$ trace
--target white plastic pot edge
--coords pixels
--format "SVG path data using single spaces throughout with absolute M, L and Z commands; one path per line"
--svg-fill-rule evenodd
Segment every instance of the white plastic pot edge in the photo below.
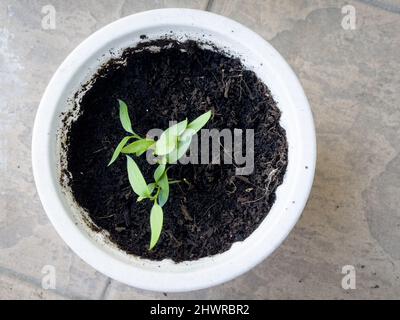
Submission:
M 116 280 L 139 288 L 163 292 L 179 292 L 200 289 L 216 285 L 232 279 L 244 273 L 266 258 L 281 244 L 298 220 L 304 208 L 312 186 L 316 160 L 316 144 L 314 124 L 308 101 L 296 76 L 289 66 L 276 50 L 257 34 L 236 22 L 227 18 L 207 12 L 187 9 L 160 9 L 140 13 L 120 19 L 96 32 L 78 46 L 65 60 L 53 76 L 43 96 L 36 116 L 32 140 L 32 158 L 34 177 L 40 199 L 49 218 L 59 234 L 73 251 L 89 264 L 103 273 Z M 59 111 L 56 106 L 63 103 L 62 98 L 69 83 L 76 80 L 77 75 L 87 59 L 92 59 L 101 48 L 108 46 L 113 39 L 143 29 L 150 28 L 154 25 L 169 27 L 175 25 L 181 28 L 201 28 L 228 36 L 228 32 L 234 31 L 236 41 L 244 43 L 256 55 L 275 70 L 274 80 L 281 89 L 279 93 L 272 91 L 274 95 L 281 95 L 291 107 L 285 111 L 278 98 L 279 105 L 291 128 L 287 128 L 289 148 L 289 167 L 283 183 L 278 189 L 277 199 L 269 214 L 257 230 L 247 240 L 236 244 L 225 253 L 193 262 L 186 262 L 175 264 L 169 261 L 153 262 L 146 260 L 133 260 L 120 254 L 116 254 L 112 249 L 100 245 L 77 225 L 63 199 L 56 170 L 56 147 L 54 134 L 58 123 Z

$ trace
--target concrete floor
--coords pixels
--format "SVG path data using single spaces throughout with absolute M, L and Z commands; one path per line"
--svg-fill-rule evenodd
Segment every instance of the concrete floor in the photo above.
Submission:
M 84 1 L 46 0 L 42 1 L 0 0 L 0 298 L 59 299 L 79 298 L 98 299 L 180 298 L 309 299 L 400 298 L 400 210 L 398 204 L 400 192 L 400 0 L 365 0 L 361 1 L 321 0 L 272 0 L 158 1 L 98 0 Z M 300 221 L 283 245 L 268 259 L 246 274 L 224 285 L 191 293 L 163 295 L 134 289 L 107 278 L 79 259 L 58 236 L 44 213 L 36 192 L 31 169 L 30 146 L 33 121 L 42 94 L 53 72 L 72 49 L 93 32 L 116 19 L 136 12 L 161 7 L 189 7 L 209 10 L 233 18 L 261 34 L 286 58 L 300 78 L 311 104 L 316 123 L 318 139 L 318 164 L 312 195 Z M 41 27 L 42 7 L 50 3 L 56 8 L 56 30 L 45 30 Z M 349 3 L 356 9 L 356 30 L 345 30 L 342 26 L 342 7 Z M 356 272 L 356 289 L 344 290 L 341 285 L 344 265 L 353 265 Z M 56 273 L 56 289 L 45 290 L 42 285 L 46 265 L 54 266 Z

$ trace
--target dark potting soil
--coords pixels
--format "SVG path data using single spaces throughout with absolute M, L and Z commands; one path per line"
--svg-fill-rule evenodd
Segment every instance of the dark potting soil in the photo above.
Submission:
M 133 48 L 125 50 L 121 59 L 112 60 L 101 68 L 95 78 L 94 84 L 82 97 L 80 103 L 80 116 L 70 126 L 67 141 L 67 169 L 72 177 L 69 183 L 77 203 L 85 209 L 97 227 L 108 231 L 111 240 L 128 253 L 154 260 L 169 258 L 175 261 L 193 260 L 223 252 L 229 249 L 234 242 L 244 240 L 258 227 L 268 213 L 275 199 L 275 190 L 281 183 L 287 166 L 288 152 L 285 131 L 279 124 L 281 114 L 268 88 L 259 80 L 254 72 L 245 69 L 240 60 L 219 52 L 200 48 L 194 41 L 180 43 L 170 40 L 161 40 L 147 44 L 164 47 L 157 53 Z M 150 236 L 149 217 L 151 203 L 145 201 L 138 203 L 129 183 L 126 170 L 126 159 L 122 155 L 112 166 L 106 167 L 115 148 L 125 134 L 119 121 L 117 98 L 127 103 L 134 130 L 143 136 L 152 128 L 167 129 L 171 120 L 193 119 L 211 109 L 214 115 L 205 128 L 228 129 L 255 129 L 255 172 L 248 176 L 235 176 L 235 165 L 222 164 L 218 165 L 174 165 L 169 172 L 169 177 L 177 180 L 185 178 L 190 182 L 171 185 L 170 198 L 164 208 L 164 226 L 160 240 L 153 251 L 148 251 Z M 151 182 L 155 167 L 148 164 L 144 156 L 135 158 L 147 181 Z M 142 49 L 148 45 L 141 44 Z

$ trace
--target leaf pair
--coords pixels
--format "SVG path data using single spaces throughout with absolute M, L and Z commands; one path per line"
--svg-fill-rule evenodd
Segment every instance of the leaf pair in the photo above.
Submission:
M 150 250 L 155 246 L 159 239 L 161 234 L 163 222 L 163 212 L 162 208 L 168 200 L 169 194 L 169 184 L 166 167 L 165 165 L 159 165 L 154 174 L 154 183 L 147 184 L 139 168 L 136 163 L 131 157 L 127 156 L 127 163 L 128 179 L 133 190 L 138 196 L 137 202 L 146 199 L 154 201 L 150 216 L 151 238 L 149 249 Z M 157 190 L 156 194 L 153 197 L 154 190 Z
M 155 144 L 155 141 L 151 139 L 143 139 L 133 131 L 126 103 L 121 100 L 117 100 L 119 101 L 119 113 L 120 121 L 124 130 L 133 135 L 124 137 L 121 141 L 116 148 L 110 161 L 107 166 L 109 166 L 116 160 L 121 153 L 128 154 L 135 154 L 136 156 L 140 156 Z M 127 146 L 126 145 L 130 139 L 139 139 L 135 141 Z
M 190 146 L 192 139 L 193 135 L 197 133 L 209 120 L 211 116 L 211 111 L 208 111 L 194 120 L 194 121 L 188 123 L 187 119 L 176 124 L 170 127 L 162 133 L 159 139 L 155 144 L 155 153 L 160 156 L 162 156 L 162 163 L 175 163 L 186 153 Z
M 158 155 L 163 156 L 168 154 L 175 149 L 178 141 L 178 137 L 183 133 L 187 126 L 187 119 L 185 119 L 185 120 L 174 125 L 165 130 L 161 135 L 155 146 L 155 153 Z
M 151 238 L 150 243 L 149 250 L 153 249 L 157 243 L 160 237 L 163 225 L 163 210 L 162 208 L 168 200 L 169 194 L 169 184 L 166 167 L 165 165 L 161 164 L 157 168 L 154 174 L 155 185 L 159 187 L 158 202 L 157 204 L 157 197 L 155 200 L 150 215 Z

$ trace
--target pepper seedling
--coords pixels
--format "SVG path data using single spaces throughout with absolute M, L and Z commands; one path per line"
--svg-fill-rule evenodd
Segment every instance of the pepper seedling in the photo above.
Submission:
M 155 140 L 143 138 L 134 132 L 132 128 L 131 122 L 128 111 L 128 108 L 125 102 L 121 100 L 118 100 L 119 104 L 119 116 L 122 126 L 126 132 L 130 134 L 130 135 L 123 138 L 117 146 L 108 165 L 109 166 L 117 159 L 121 152 L 124 153 L 131 153 L 135 154 L 139 156 L 145 152 L 151 147 L 155 144 Z M 127 146 L 126 145 L 131 139 L 136 139 L 136 141 L 132 143 Z
M 189 123 L 187 119 L 173 125 L 163 131 L 158 140 L 143 138 L 133 131 L 126 103 L 119 99 L 119 115 L 122 126 L 129 135 L 123 138 L 117 146 L 109 163 L 108 166 L 112 164 L 118 157 L 121 153 L 126 155 L 128 178 L 133 191 L 138 195 L 137 201 L 142 201 L 146 199 L 153 202 L 153 206 L 150 213 L 150 221 L 151 237 L 149 246 L 149 250 L 153 249 L 157 243 L 160 237 L 163 225 L 163 207 L 169 199 L 169 185 L 180 181 L 169 180 L 167 174 L 168 169 L 167 164 L 175 164 L 186 153 L 190 146 L 193 137 L 200 129 L 204 127 L 211 117 L 211 110 L 205 113 Z M 157 161 L 158 165 L 153 175 L 154 182 L 147 184 L 139 167 L 130 155 L 140 156 L 148 150 L 152 150 L 153 155 L 157 156 Z M 135 141 L 127 145 L 133 138 Z

